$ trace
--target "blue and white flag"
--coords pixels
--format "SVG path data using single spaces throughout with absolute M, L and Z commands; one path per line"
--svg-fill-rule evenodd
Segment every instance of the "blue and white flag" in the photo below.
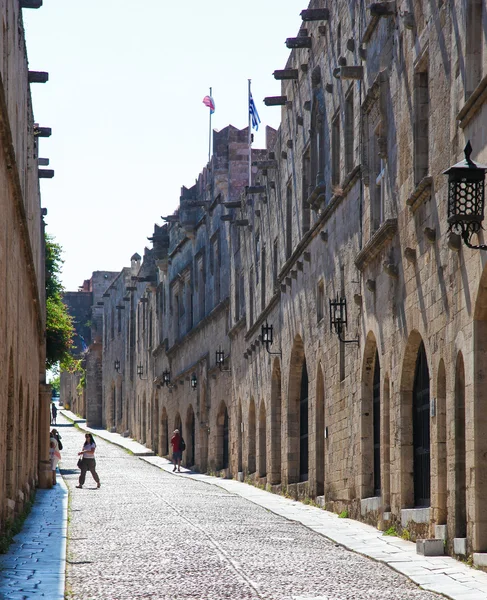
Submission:
M 252 128 L 258 131 L 258 127 L 261 121 L 259 116 L 251 93 L 249 91 L 249 113 L 251 120 Z

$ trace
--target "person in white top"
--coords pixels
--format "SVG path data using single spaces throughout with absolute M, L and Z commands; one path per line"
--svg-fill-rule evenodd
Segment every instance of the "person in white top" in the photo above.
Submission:
M 89 469 L 97 485 L 97 489 L 101 486 L 99 477 L 96 471 L 96 467 L 95 454 L 96 444 L 91 433 L 86 433 L 85 438 L 85 442 L 82 449 L 77 455 L 82 456 L 80 467 L 81 472 L 79 478 L 79 483 L 76 487 L 80 489 L 82 488 L 85 482 L 86 474 Z
M 51 432 L 50 439 L 50 446 L 49 450 L 51 467 L 52 475 L 52 484 L 55 485 L 56 483 L 56 471 L 58 463 L 61 459 L 61 455 L 59 449 L 58 442 L 55 436 Z

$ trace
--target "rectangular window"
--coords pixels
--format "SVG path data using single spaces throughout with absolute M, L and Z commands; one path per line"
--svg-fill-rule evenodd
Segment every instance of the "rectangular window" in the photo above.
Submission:
M 465 94 L 466 99 L 470 96 L 482 79 L 482 10 L 482 0 L 467 0 L 466 27 L 466 54 L 465 67 L 466 71 Z
M 286 189 L 286 260 L 289 259 L 292 253 L 292 227 L 293 217 L 292 212 L 293 192 L 292 181 L 289 182 Z
M 353 88 L 346 97 L 345 108 L 345 171 L 347 174 L 351 172 L 354 166 L 354 103 Z
M 324 315 L 325 297 L 324 282 L 320 281 L 318 285 L 317 294 L 317 321 L 319 322 L 323 319 Z
M 273 246 L 273 279 L 274 289 L 276 289 L 278 284 L 278 268 L 279 263 L 278 258 L 278 240 L 277 237 L 274 241 Z
M 331 139 L 332 147 L 332 162 L 331 169 L 332 167 L 331 177 L 333 186 L 338 186 L 340 182 L 340 122 L 338 114 L 332 122 L 332 141 Z
M 310 227 L 310 206 L 308 203 L 308 199 L 312 191 L 311 182 L 311 163 L 310 148 L 304 153 L 303 158 L 302 183 L 302 234 L 306 233 Z
M 254 319 L 254 269 L 252 265 L 249 272 L 249 326 L 253 325 Z
M 430 110 L 429 97 L 429 76 L 427 68 L 423 67 L 421 71 L 416 72 L 414 77 L 414 171 L 415 185 L 418 185 L 423 178 L 428 175 L 429 167 L 429 114 Z

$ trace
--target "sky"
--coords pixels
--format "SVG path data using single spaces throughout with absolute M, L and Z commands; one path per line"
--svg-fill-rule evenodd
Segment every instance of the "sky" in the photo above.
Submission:
M 208 161 L 209 111 L 201 102 L 211 87 L 216 106 L 211 127 L 219 131 L 229 124 L 242 129 L 248 125 L 247 87 L 251 78 L 253 97 L 262 122 L 252 147 L 265 147 L 265 125 L 279 127 L 280 107 L 265 107 L 263 97 L 280 94 L 280 83 L 271 75 L 275 69 L 284 69 L 289 53 L 284 40 L 297 34 L 301 23 L 300 12 L 307 7 L 307 0 L 215 0 L 206 3 L 199 0 L 44 0 L 43 8 L 23 11 L 30 70 L 50 72 L 48 84 L 31 84 L 35 122 L 52 129 L 52 137 L 40 140 L 40 156 L 48 159 L 56 177 L 41 181 L 41 205 L 47 209 L 46 229 L 62 247 L 64 261 L 62 279 L 65 289 L 73 292 L 96 270 L 120 271 L 137 251 L 141 256 L 156 223 L 178 207 L 181 186 L 191 187 Z

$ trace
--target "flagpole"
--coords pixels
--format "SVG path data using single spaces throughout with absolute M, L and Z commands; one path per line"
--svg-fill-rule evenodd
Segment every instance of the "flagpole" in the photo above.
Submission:
M 248 79 L 248 145 L 249 149 L 248 166 L 248 185 L 251 186 L 251 143 L 252 139 L 251 128 L 250 100 L 251 94 L 251 79 Z
M 209 116 L 209 146 L 208 163 L 210 162 L 211 158 L 211 144 L 212 130 L 211 126 L 212 114 L 212 110 L 210 107 Z M 210 86 L 209 91 L 209 95 L 211 99 L 212 97 L 212 89 Z

